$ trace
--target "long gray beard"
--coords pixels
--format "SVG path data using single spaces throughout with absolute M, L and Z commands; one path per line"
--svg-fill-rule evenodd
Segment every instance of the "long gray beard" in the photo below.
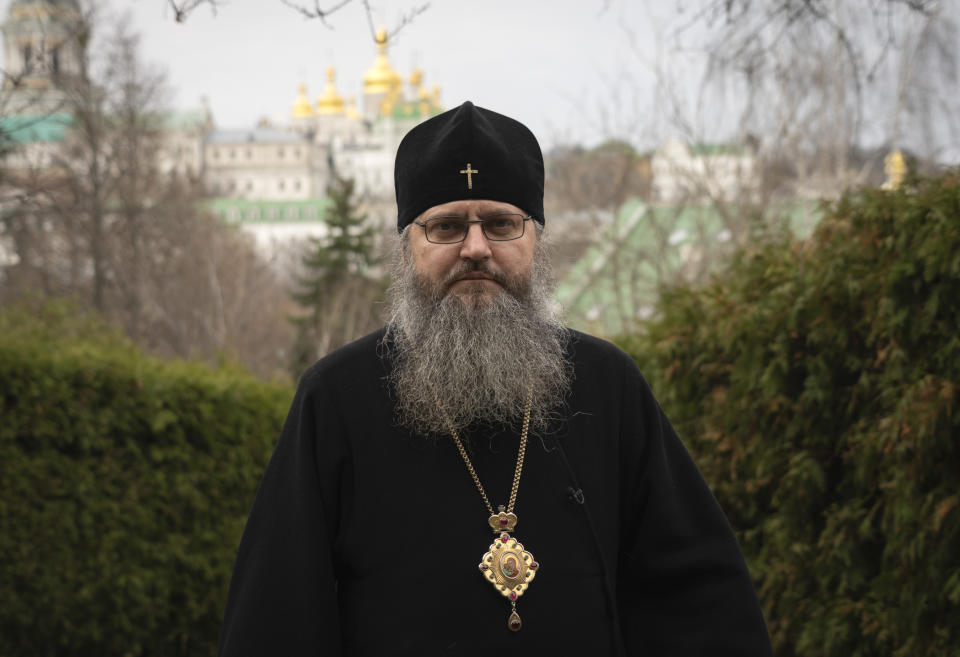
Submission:
M 568 335 L 550 298 L 552 283 L 548 259 L 542 242 L 538 239 L 532 273 L 513 280 L 479 267 L 503 286 L 488 303 L 483 297 L 481 284 L 464 296 L 445 293 L 451 283 L 468 271 L 478 268 L 472 262 L 463 262 L 437 290 L 415 271 L 412 260 L 401 245 L 395 256 L 393 278 L 389 293 L 388 345 L 392 339 L 393 370 L 390 379 L 397 401 L 398 422 L 421 434 L 448 434 L 450 425 L 459 432 L 468 426 L 481 423 L 506 425 L 520 430 L 529 392 L 530 396 L 530 433 L 543 435 L 561 407 L 570 384 L 571 370 L 566 354 Z

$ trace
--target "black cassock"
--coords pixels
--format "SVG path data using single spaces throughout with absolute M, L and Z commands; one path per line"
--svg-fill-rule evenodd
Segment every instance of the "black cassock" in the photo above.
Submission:
M 728 522 L 632 360 L 610 343 L 574 332 L 570 347 L 575 370 L 566 416 L 551 436 L 530 438 L 515 511 L 519 519 L 514 535 L 540 564 L 530 588 L 516 602 L 524 626 L 516 633 L 506 626 L 511 606 L 477 567 L 495 536 L 487 524 L 489 515 L 452 439 L 414 436 L 395 424 L 381 330 L 325 357 L 304 374 L 277 445 L 261 483 L 238 551 L 220 643 L 220 656 L 381 655 L 558 655 L 770 655 L 769 640 L 747 569 Z M 480 429 L 471 433 L 472 461 L 494 507 L 507 503 L 517 454 L 517 432 Z

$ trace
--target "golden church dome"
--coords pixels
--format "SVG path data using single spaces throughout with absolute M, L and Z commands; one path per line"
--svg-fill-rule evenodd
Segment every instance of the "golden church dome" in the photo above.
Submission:
M 419 91 L 423 80 L 423 74 L 422 69 L 416 68 L 411 74 L 409 80 L 410 86 Z
M 892 190 L 898 189 L 902 184 L 908 169 L 906 161 L 902 153 L 899 149 L 893 149 L 884 159 L 884 170 L 888 177 L 886 181 L 881 185 L 881 189 Z
M 350 96 L 347 101 L 345 109 L 345 116 L 349 119 L 354 120 L 358 120 L 362 118 L 362 117 L 356 106 L 356 102 L 354 97 Z
M 344 102 L 342 98 L 336 90 L 334 83 L 335 77 L 335 70 L 331 67 L 327 69 L 327 84 L 324 92 L 318 99 L 316 105 L 316 113 L 319 115 L 332 115 L 343 114 L 344 110 Z
M 369 95 L 376 94 L 399 95 L 402 85 L 402 76 L 392 68 L 386 55 L 388 37 L 386 31 L 382 28 L 377 31 L 375 39 L 378 49 L 378 54 L 372 67 L 366 71 L 363 77 L 364 83 L 364 93 Z
M 307 97 L 306 86 L 304 83 L 300 83 L 299 88 L 299 93 L 297 98 L 293 105 L 292 116 L 294 119 L 309 118 L 315 116 L 310 102 Z
M 418 93 L 418 108 L 421 116 L 425 117 L 430 115 L 433 109 L 433 105 L 430 93 L 425 89 L 421 87 Z

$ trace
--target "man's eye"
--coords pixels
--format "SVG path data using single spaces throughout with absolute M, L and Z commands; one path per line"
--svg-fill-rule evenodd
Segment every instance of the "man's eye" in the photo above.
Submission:
M 512 235 L 516 228 L 516 221 L 513 217 L 507 216 L 498 216 L 485 219 L 484 226 L 486 231 L 497 236 L 505 236 Z

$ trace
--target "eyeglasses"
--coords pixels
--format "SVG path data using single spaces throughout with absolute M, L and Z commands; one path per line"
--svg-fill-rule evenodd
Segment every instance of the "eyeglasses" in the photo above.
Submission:
M 525 224 L 532 216 L 513 213 L 499 213 L 483 217 L 478 220 L 468 220 L 460 216 L 440 216 L 432 217 L 423 222 L 414 221 L 415 224 L 424 228 L 426 238 L 429 242 L 437 244 L 449 244 L 463 242 L 466 238 L 471 224 L 479 223 L 484 236 L 491 241 L 508 241 L 518 239 L 524 235 Z

